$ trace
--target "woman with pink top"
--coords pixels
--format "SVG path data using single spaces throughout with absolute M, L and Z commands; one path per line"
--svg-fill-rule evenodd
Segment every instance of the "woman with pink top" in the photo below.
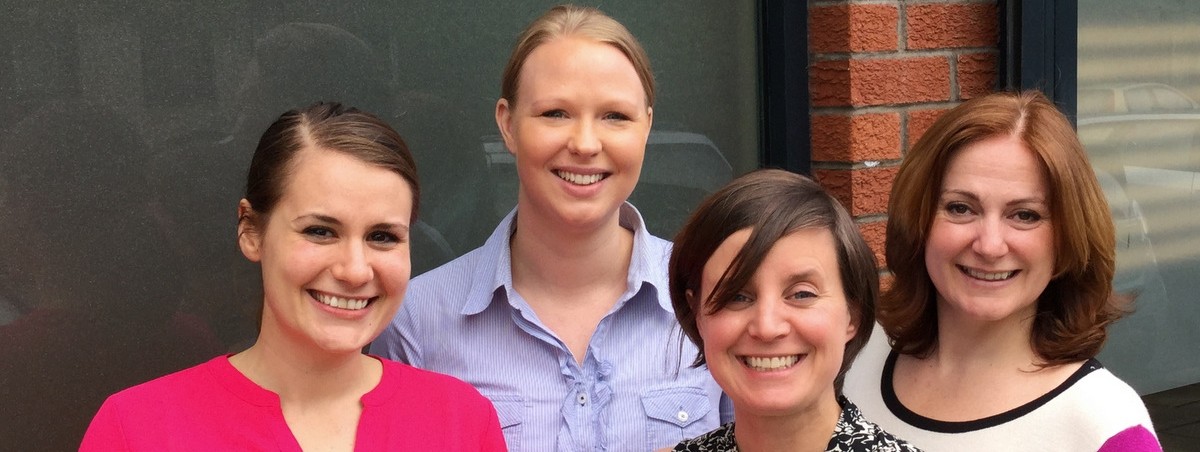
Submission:
M 375 116 L 331 102 L 286 112 L 264 132 L 251 163 L 245 197 L 238 205 L 238 244 L 246 258 L 262 265 L 263 307 L 257 342 L 246 349 L 111 395 L 94 418 L 81 445 L 83 451 L 116 450 L 143 451 L 278 450 L 283 451 L 506 450 L 495 410 L 475 389 L 456 379 L 362 353 L 362 349 L 380 333 L 400 306 L 410 276 L 410 228 L 416 216 L 419 190 L 413 158 L 400 136 Z

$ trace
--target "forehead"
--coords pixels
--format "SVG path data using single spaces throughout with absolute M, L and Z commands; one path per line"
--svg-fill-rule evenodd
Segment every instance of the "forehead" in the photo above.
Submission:
M 795 230 L 774 241 L 763 255 L 754 270 L 753 275 L 789 277 L 804 275 L 832 282 L 840 281 L 840 268 L 838 264 L 838 251 L 833 233 L 827 228 L 814 227 Z M 703 276 L 703 284 L 711 288 L 746 245 L 751 235 L 751 229 L 747 228 L 730 235 L 714 252 L 704 267 Z
M 629 89 L 631 85 L 636 87 L 636 94 L 646 96 L 646 88 L 631 60 L 615 45 L 583 36 L 571 35 L 552 38 L 540 44 L 531 51 L 523 63 L 518 78 L 519 91 L 526 92 L 532 89 L 544 89 L 562 86 L 571 81 L 601 87 L 619 87 L 623 90 Z
M 974 192 L 1028 196 L 1036 194 L 1044 197 L 1048 188 L 1048 180 L 1044 166 L 1036 155 L 1018 137 L 1005 135 L 988 138 L 965 146 L 951 153 L 942 182 L 942 191 L 953 190 L 966 190 Z
M 402 176 L 388 168 L 368 162 L 352 154 L 333 149 L 305 146 L 294 155 L 280 184 L 281 199 L 296 195 L 317 196 L 339 196 L 356 193 L 369 188 L 379 188 L 394 187 L 398 181 L 406 188 L 411 189 Z

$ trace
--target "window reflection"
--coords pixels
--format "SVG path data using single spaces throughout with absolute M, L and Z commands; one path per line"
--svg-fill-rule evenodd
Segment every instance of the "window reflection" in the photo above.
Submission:
M 1200 12 L 1190 0 L 1152 0 L 1145 2 L 1125 2 L 1114 0 L 1083 0 L 1079 6 L 1078 128 L 1081 139 L 1091 157 L 1111 205 L 1118 232 L 1118 269 L 1115 284 L 1117 290 L 1135 296 L 1135 313 L 1113 326 L 1111 337 L 1101 358 L 1105 364 L 1144 394 L 1200 382 L 1200 306 L 1192 301 L 1200 287 L 1200 224 L 1200 102 Z

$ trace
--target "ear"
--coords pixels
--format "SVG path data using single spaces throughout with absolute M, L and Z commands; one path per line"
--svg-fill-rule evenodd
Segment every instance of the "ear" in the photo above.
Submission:
M 501 98 L 497 102 L 495 112 L 495 118 L 497 126 L 505 143 L 506 149 L 508 149 L 509 153 L 515 155 L 512 134 L 510 127 L 510 121 L 512 113 L 511 108 L 507 99 Z
M 857 331 L 859 320 L 859 316 L 849 309 L 849 305 L 847 307 L 849 315 L 849 320 L 846 331 L 846 339 L 847 343 L 853 339 L 857 335 Z
M 648 129 L 652 128 L 653 118 L 653 108 L 651 107 L 647 107 L 647 117 Z
M 703 315 L 703 307 L 699 306 L 697 303 L 695 292 L 691 289 L 685 289 L 684 295 L 688 305 L 692 307 L 692 311 L 693 323 L 698 333 L 703 327 L 704 322 L 700 319 Z
M 255 225 L 254 222 L 256 214 L 247 199 L 241 199 L 238 206 L 238 219 L 237 230 L 239 247 L 245 257 L 252 262 L 261 262 L 261 250 L 262 240 L 261 233 Z

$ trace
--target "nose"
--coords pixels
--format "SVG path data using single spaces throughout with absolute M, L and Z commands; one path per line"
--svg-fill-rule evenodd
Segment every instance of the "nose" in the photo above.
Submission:
M 587 119 L 577 121 L 568 144 L 568 149 L 571 153 L 584 156 L 591 156 L 600 152 L 601 148 L 601 143 L 597 133 L 595 121 Z
M 1001 219 L 985 218 L 979 224 L 977 231 L 977 235 L 972 246 L 974 252 L 986 258 L 998 258 L 1007 254 L 1007 243 L 1006 230 Z
M 336 279 L 343 282 L 350 287 L 357 287 L 368 283 L 373 277 L 373 270 L 367 256 L 365 247 L 360 241 L 347 241 L 341 247 L 340 254 L 331 269 L 332 276 Z
M 783 301 L 776 298 L 766 299 L 761 298 L 755 302 L 754 315 L 749 326 L 748 331 L 751 336 L 759 340 L 770 341 L 784 337 L 790 332 L 790 325 L 783 314 Z

